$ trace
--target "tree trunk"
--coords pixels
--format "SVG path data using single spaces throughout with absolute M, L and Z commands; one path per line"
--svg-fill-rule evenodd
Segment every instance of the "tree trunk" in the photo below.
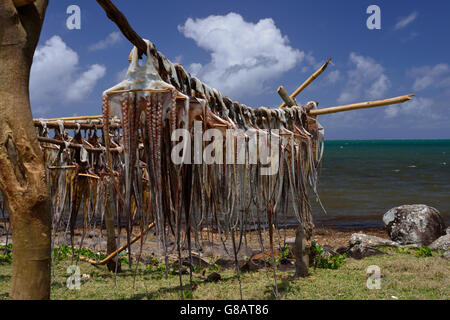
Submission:
M 305 277 L 308 275 L 309 267 L 309 255 L 307 251 L 306 244 L 306 237 L 304 233 L 303 226 L 300 224 L 297 229 L 296 234 L 294 249 L 294 253 L 296 260 L 296 270 L 295 277 Z
M 0 189 L 6 202 L 11 224 L 13 244 L 13 266 L 10 299 L 50 299 L 51 216 L 49 194 L 44 165 L 44 159 L 33 124 L 29 98 L 29 78 L 31 65 L 35 49 L 38 42 L 48 0 L 38 0 L 34 3 L 16 9 L 12 0 L 1 0 L 0 5 Z
M 107 256 L 116 251 L 117 249 L 117 245 L 115 229 L 114 222 L 114 216 L 112 211 L 111 200 L 110 194 L 111 194 L 110 186 L 111 184 L 111 179 L 107 176 L 105 176 L 104 179 L 107 179 L 106 186 L 107 184 L 105 198 L 106 198 L 105 205 L 105 222 L 107 234 Z M 121 263 L 118 255 L 110 260 L 107 264 L 108 270 L 112 272 L 121 272 Z

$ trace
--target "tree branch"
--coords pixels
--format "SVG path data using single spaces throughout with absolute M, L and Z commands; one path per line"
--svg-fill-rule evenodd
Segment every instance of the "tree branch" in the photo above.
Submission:
M 123 34 L 132 44 L 138 48 L 138 53 L 140 59 L 143 54 L 147 54 L 147 45 L 143 39 L 133 30 L 124 14 L 120 11 L 117 8 L 110 0 L 96 0 L 99 5 L 103 8 L 106 13 L 108 18 L 114 22 L 119 28 Z

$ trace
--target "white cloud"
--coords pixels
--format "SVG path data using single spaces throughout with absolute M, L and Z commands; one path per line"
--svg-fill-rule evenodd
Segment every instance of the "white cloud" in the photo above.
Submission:
M 384 69 L 381 65 L 376 63 L 372 58 L 368 57 L 360 56 L 355 53 L 350 53 L 350 63 L 355 67 L 347 72 L 347 82 L 338 99 L 338 103 L 344 103 L 357 102 L 356 99 L 376 99 L 383 98 L 385 94 L 391 85 L 389 78 L 384 73 Z
M 412 100 L 401 104 L 390 106 L 385 109 L 385 113 L 388 118 L 393 118 L 399 116 L 415 116 L 423 118 L 431 118 L 435 119 L 437 117 L 433 111 L 434 100 L 429 98 L 417 97 Z
M 305 53 L 290 46 L 288 38 L 282 35 L 272 19 L 262 19 L 256 23 L 246 22 L 239 14 L 231 13 L 224 16 L 216 16 L 212 15 L 203 19 L 187 19 L 184 25 L 178 27 L 185 37 L 193 39 L 197 45 L 211 53 L 211 61 L 206 64 L 194 63 L 190 65 L 190 72 L 198 77 L 210 86 L 215 87 L 225 94 L 235 97 L 260 93 L 264 88 L 265 82 L 276 77 L 293 68 L 305 58 Z
M 97 81 L 105 75 L 106 71 L 106 67 L 96 64 L 94 64 L 77 79 L 72 86 L 70 86 L 66 94 L 69 101 L 79 101 L 83 99 L 85 95 L 90 93 L 93 89 Z
M 341 74 L 339 70 L 335 70 L 331 72 L 327 75 L 327 80 L 332 84 L 336 83 L 337 81 L 341 79 Z
M 103 50 L 121 41 L 122 40 L 122 36 L 120 32 L 116 31 L 111 33 L 104 39 L 88 47 L 89 51 L 94 51 Z
M 40 46 L 36 49 L 30 75 L 30 92 L 32 105 L 36 105 L 38 108 L 37 112 L 46 113 L 52 105 L 59 105 L 72 101 L 80 101 L 88 95 L 101 77 L 103 77 L 106 71 L 106 67 L 95 64 L 91 66 L 84 72 L 79 70 L 79 58 L 77 53 L 66 45 L 62 39 L 58 36 L 54 36 L 46 41 L 44 45 Z
M 401 17 L 395 26 L 395 30 L 401 29 L 412 23 L 418 16 L 418 12 L 414 11 L 409 15 L 405 17 Z
M 450 74 L 450 66 L 445 63 L 441 63 L 434 66 L 425 66 L 418 68 L 413 68 L 407 73 L 412 77 L 416 79 L 413 85 L 413 90 L 420 91 L 425 89 L 429 87 L 443 87 L 447 86 L 450 81 L 450 77 L 444 77 Z

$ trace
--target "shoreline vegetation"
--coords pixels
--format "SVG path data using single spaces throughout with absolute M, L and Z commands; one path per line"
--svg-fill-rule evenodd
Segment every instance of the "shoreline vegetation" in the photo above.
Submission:
M 421 251 L 417 248 L 408 248 L 378 247 L 384 254 L 358 259 L 343 257 L 341 262 L 334 267 L 311 266 L 307 278 L 294 278 L 295 268 L 293 264 L 294 259 L 289 252 L 276 250 L 277 278 L 279 298 L 288 300 L 327 299 L 335 300 L 348 299 L 387 299 L 450 299 L 449 261 L 441 258 L 442 251 Z M 95 266 L 80 260 L 77 264 L 80 269 L 80 290 L 71 290 L 67 288 L 67 282 L 70 276 L 66 269 L 72 264 L 71 253 L 68 246 L 61 245 L 58 250 L 65 252 L 56 262 L 52 271 L 51 298 L 57 300 L 74 299 L 78 300 L 139 299 L 181 299 L 222 300 L 239 299 L 239 281 L 234 268 L 225 267 L 212 262 L 208 265 L 198 265 L 193 268 L 193 292 L 191 297 L 189 286 L 189 272 L 187 267 L 182 268 L 182 278 L 184 286 L 181 291 L 177 264 L 174 258 L 169 266 L 168 278 L 164 279 L 165 266 L 162 259 L 157 258 L 155 247 L 144 246 L 141 261 L 138 265 L 134 263 L 129 268 L 126 251 L 120 254 L 122 272 L 116 274 L 108 271 L 106 266 Z M 241 279 L 243 298 L 247 300 L 260 299 L 275 299 L 272 274 L 270 265 L 254 270 L 241 267 Z M 328 246 L 335 249 L 347 245 L 352 234 L 360 231 L 368 235 L 389 239 L 385 228 L 374 228 L 353 230 L 337 228 L 316 228 L 312 240 L 324 248 Z M 0 258 L 0 299 L 9 299 L 12 266 L 10 261 Z M 369 266 L 377 265 L 381 271 L 380 289 L 368 289 L 367 285 L 370 275 L 367 271 Z M 286 234 L 286 240 L 295 235 L 295 229 L 280 229 L 274 239 L 276 244 L 280 243 Z M 256 250 L 260 244 L 255 233 L 249 233 L 247 241 L 248 246 Z M 139 241 L 131 251 L 137 256 L 139 249 Z M 95 250 L 83 249 L 82 254 L 93 254 Z M 210 240 L 218 241 L 217 234 L 210 234 Z M 7 251 L 3 245 L 0 254 L 4 258 Z M 91 231 L 85 239 L 89 249 Z M 153 242 L 151 234 L 145 243 Z M 211 276 L 219 273 L 218 279 Z M 153 254 L 147 254 L 153 250 Z

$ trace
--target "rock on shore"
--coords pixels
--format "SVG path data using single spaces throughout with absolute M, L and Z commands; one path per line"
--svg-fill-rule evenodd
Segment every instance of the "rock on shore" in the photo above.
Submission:
M 434 241 L 429 247 L 434 250 L 450 250 L 450 234 L 447 234 L 443 236 Z
M 400 244 L 418 244 L 424 246 L 430 245 L 434 241 L 446 233 L 446 227 L 443 219 L 438 210 L 429 206 L 420 204 L 414 205 L 405 205 L 393 208 L 384 214 L 383 221 L 390 237 L 394 241 Z

